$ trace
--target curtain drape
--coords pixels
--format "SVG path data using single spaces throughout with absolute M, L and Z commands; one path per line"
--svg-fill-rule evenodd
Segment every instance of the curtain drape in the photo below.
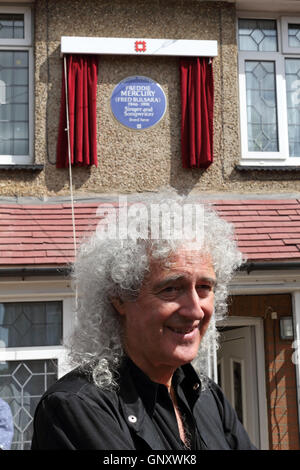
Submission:
M 98 71 L 98 56 L 88 55 L 67 55 L 67 77 L 69 120 L 70 148 L 71 164 L 74 166 L 89 166 L 93 165 L 97 166 L 97 131 L 96 108 L 97 81 Z M 66 94 L 64 66 L 63 66 L 62 89 L 61 98 L 60 119 L 57 146 L 57 152 L 56 167 L 61 168 L 68 167 L 69 163 L 68 156 L 68 145 L 66 109 Z
M 181 89 L 181 104 L 182 108 L 181 131 L 182 164 L 184 168 L 207 168 L 213 161 L 213 118 L 214 96 L 213 68 L 211 59 L 205 57 L 197 58 L 181 58 L 180 63 Z

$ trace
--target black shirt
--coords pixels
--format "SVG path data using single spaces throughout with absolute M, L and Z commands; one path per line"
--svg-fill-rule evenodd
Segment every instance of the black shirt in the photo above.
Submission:
M 183 442 L 180 437 L 175 413 L 173 403 L 166 386 L 153 382 L 130 360 L 128 360 L 128 366 L 130 369 L 130 373 L 135 382 L 136 388 L 142 400 L 146 410 L 153 422 L 161 439 L 164 443 L 166 449 L 187 450 L 185 449 L 198 450 L 202 449 L 201 440 L 198 434 L 190 406 L 193 406 L 194 401 L 188 392 L 190 387 L 185 387 L 185 375 L 181 369 L 177 369 L 172 380 L 172 385 L 176 394 L 177 402 L 181 416 L 183 420 L 185 432 L 189 442 L 188 448 Z M 196 390 L 199 390 L 197 385 Z
M 94 384 L 90 376 L 77 370 L 71 372 L 62 378 L 45 393 L 36 409 L 32 449 L 83 449 L 114 450 L 182 450 L 186 448 L 180 438 L 174 408 L 166 387 L 151 381 L 129 358 L 125 358 L 120 369 L 119 390 L 102 390 Z M 242 425 L 221 390 L 215 383 L 210 381 L 206 389 L 202 392 L 199 378 L 191 365 L 184 365 L 176 371 L 173 378 L 173 385 L 176 392 L 178 404 L 190 436 L 192 450 L 203 449 L 255 449 Z

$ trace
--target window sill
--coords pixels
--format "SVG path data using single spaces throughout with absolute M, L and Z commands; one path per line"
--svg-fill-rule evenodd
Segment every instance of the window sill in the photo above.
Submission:
M 239 171 L 276 171 L 287 172 L 291 171 L 296 172 L 300 172 L 300 165 L 298 166 L 284 166 L 274 165 L 264 166 L 258 165 L 260 166 L 254 165 L 237 165 L 236 164 L 235 169 Z
M 0 170 L 17 170 L 36 171 L 41 171 L 44 169 L 44 165 L 42 164 L 12 164 L 14 165 L 8 164 L 0 164 Z

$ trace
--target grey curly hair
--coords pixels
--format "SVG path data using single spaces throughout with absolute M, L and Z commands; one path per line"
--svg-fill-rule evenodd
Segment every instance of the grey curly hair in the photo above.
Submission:
M 171 219 L 188 204 L 201 204 L 203 208 L 202 219 L 204 234 L 203 243 L 197 247 L 197 251 L 209 254 L 216 274 L 215 303 L 214 316 L 202 341 L 197 357 L 192 363 L 203 379 L 209 352 L 218 347 L 216 322 L 225 316 L 227 309 L 227 288 L 233 273 L 243 262 L 243 258 L 234 241 L 233 226 L 218 216 L 211 206 L 200 201 L 198 196 L 183 196 L 168 192 L 167 193 L 139 195 L 138 199 L 132 197 L 130 203 L 141 202 L 143 210 L 139 211 L 139 227 L 147 227 L 146 236 L 141 233 L 138 238 L 111 237 L 98 230 L 81 244 L 80 249 L 74 264 L 73 278 L 77 293 L 77 316 L 75 330 L 69 345 L 69 353 L 72 364 L 91 374 L 96 385 L 102 388 L 111 389 L 118 387 L 118 369 L 124 353 L 122 342 L 122 328 L 119 315 L 111 303 L 112 298 L 134 301 L 137 297 L 145 277 L 149 272 L 150 259 L 157 259 L 164 263 L 168 263 L 168 257 L 186 243 L 186 239 L 150 238 L 150 219 L 148 215 L 153 204 L 171 208 Z M 136 224 L 137 212 L 127 212 L 127 221 L 117 216 L 115 220 L 110 220 L 121 235 L 132 224 Z M 188 220 L 184 219 L 185 233 L 194 233 L 195 222 L 194 215 Z M 163 217 L 159 217 L 159 224 L 163 223 Z

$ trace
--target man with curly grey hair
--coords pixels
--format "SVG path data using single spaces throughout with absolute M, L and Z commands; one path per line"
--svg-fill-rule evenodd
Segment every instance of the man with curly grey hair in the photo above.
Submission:
M 74 278 L 78 297 L 77 324 L 70 347 L 70 355 L 76 368 L 51 387 L 41 399 L 35 415 L 32 449 L 168 450 L 235 449 L 254 449 L 245 430 L 219 387 L 205 375 L 205 363 L 209 353 L 217 344 L 216 321 L 225 315 L 228 283 L 234 271 L 242 263 L 242 257 L 235 244 L 232 226 L 220 218 L 212 209 L 195 198 L 165 193 L 154 196 L 140 196 L 138 204 L 134 199 L 129 203 L 120 197 L 118 209 L 113 205 L 98 209 L 101 221 L 94 235 L 83 243 L 74 265 Z

